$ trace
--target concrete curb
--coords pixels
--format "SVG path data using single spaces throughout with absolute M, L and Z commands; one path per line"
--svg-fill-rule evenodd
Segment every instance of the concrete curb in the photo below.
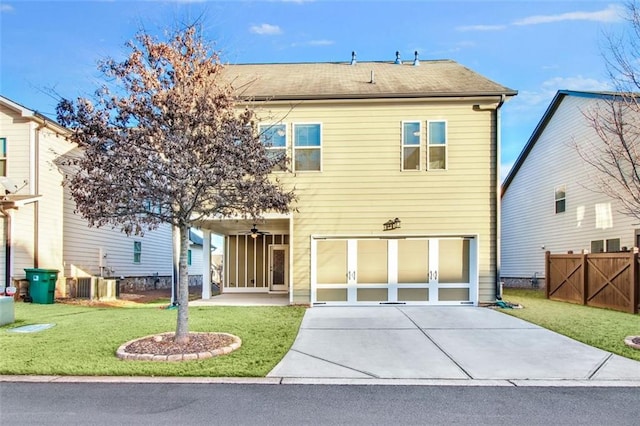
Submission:
M 501 379 L 491 380 L 455 379 L 381 379 L 309 378 L 257 377 L 167 377 L 99 376 L 50 376 L 16 375 L 1 375 L 0 382 L 31 383 L 123 383 L 154 384 L 166 383 L 175 384 L 242 384 L 275 385 L 333 385 L 356 386 L 453 386 L 476 387 L 636 387 L 640 388 L 640 380 L 505 380 Z

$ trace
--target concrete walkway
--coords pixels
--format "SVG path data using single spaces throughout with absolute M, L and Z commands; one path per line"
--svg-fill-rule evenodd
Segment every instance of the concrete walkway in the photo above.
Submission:
M 587 385 L 613 385 L 624 382 L 640 385 L 640 363 L 594 348 L 522 320 L 488 308 L 462 307 L 318 307 L 307 310 L 298 335 L 290 351 L 268 376 L 290 382 L 309 383 L 340 380 L 344 383 L 364 383 L 394 380 L 419 382 L 425 380 L 463 382 L 475 381 L 479 384 L 491 384 L 495 381 L 506 381 L 505 385 L 531 385 L 534 380 L 541 385 L 569 381 L 573 386 L 582 381 Z
M 289 306 L 289 293 L 244 293 L 224 293 L 212 297 L 209 299 L 202 299 L 190 301 L 189 306 Z

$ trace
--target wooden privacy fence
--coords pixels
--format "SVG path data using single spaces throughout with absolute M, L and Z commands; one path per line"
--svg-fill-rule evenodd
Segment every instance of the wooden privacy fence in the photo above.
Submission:
M 571 302 L 591 306 L 608 308 L 635 314 L 638 313 L 640 287 L 639 280 L 638 249 L 634 248 L 633 252 L 585 254 L 552 254 L 546 251 L 545 260 L 546 295 L 550 299 Z

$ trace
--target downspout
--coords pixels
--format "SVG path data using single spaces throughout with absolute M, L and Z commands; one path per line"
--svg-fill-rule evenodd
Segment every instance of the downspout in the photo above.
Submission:
M 502 300 L 502 293 L 500 277 L 501 237 L 501 229 L 500 176 L 501 141 L 500 118 L 500 109 L 506 100 L 506 95 L 501 93 L 499 103 L 488 106 L 474 105 L 474 110 L 478 111 L 489 110 L 495 111 L 494 120 L 496 138 L 496 156 L 494 168 L 495 172 L 494 180 L 495 197 L 493 201 L 495 205 L 495 268 L 494 272 L 495 276 L 494 288 L 497 301 Z
M 501 190 L 500 175 L 501 153 L 501 132 L 500 109 L 506 99 L 506 95 L 502 94 L 499 102 L 496 107 L 495 117 L 496 135 L 496 166 L 495 179 L 496 197 L 495 201 L 496 205 L 496 250 L 495 273 L 495 288 L 496 300 L 502 300 L 501 271 Z
M 5 218 L 5 284 L 5 288 L 12 285 L 11 281 L 12 269 L 13 266 L 11 261 L 12 257 L 12 218 L 10 210 L 6 210 L 2 207 L 0 207 L 0 212 Z
M 33 159 L 34 164 L 32 172 L 30 190 L 31 188 L 31 194 L 39 194 L 39 158 L 40 130 L 46 127 L 47 123 L 44 120 L 35 130 L 33 152 Z M 34 224 L 33 222 L 34 239 L 33 268 L 39 268 L 39 201 L 35 201 L 34 210 Z

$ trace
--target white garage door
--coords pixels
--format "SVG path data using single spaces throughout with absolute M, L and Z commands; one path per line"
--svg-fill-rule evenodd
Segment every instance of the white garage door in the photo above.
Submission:
M 462 304 L 475 305 L 477 301 L 478 270 L 477 265 L 477 237 L 436 237 L 378 238 L 312 238 L 312 305 L 328 304 L 339 305 L 405 304 Z

